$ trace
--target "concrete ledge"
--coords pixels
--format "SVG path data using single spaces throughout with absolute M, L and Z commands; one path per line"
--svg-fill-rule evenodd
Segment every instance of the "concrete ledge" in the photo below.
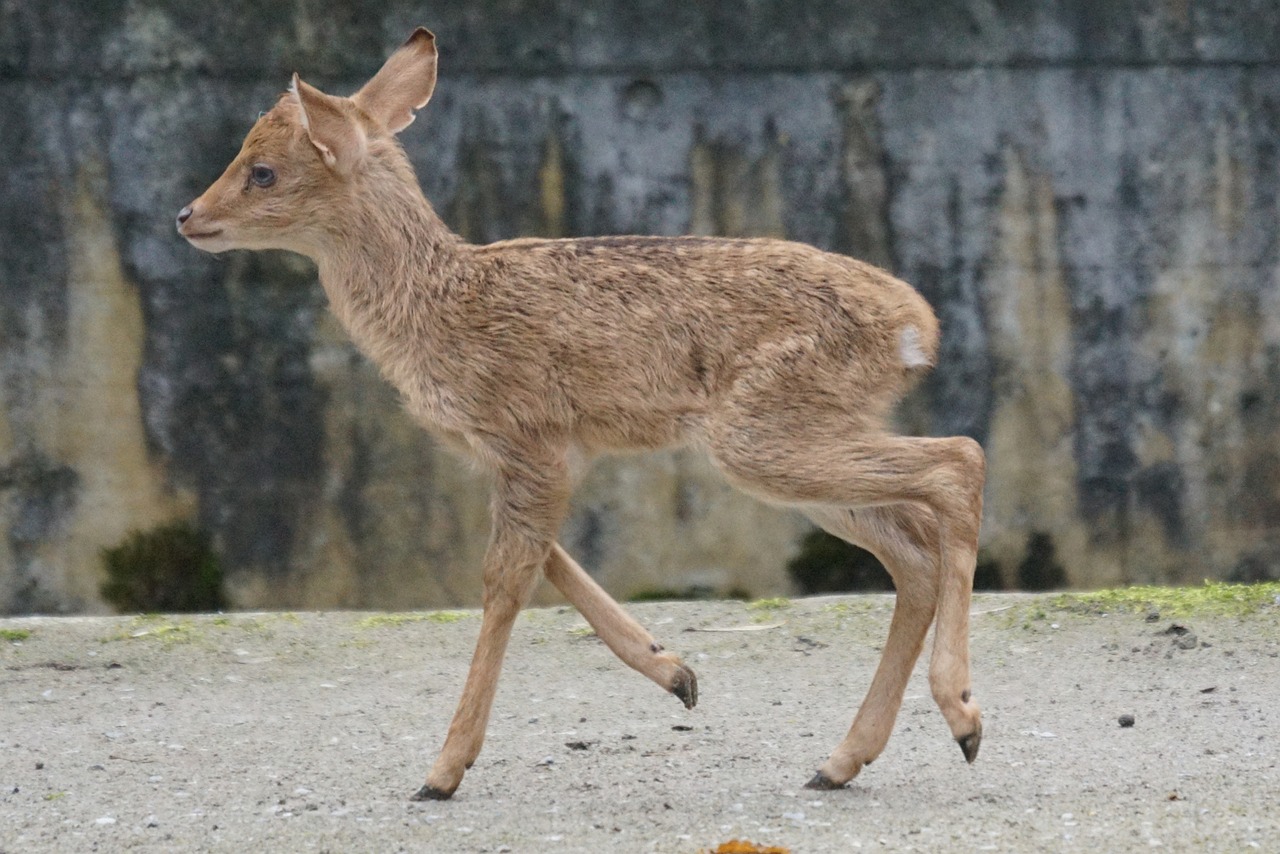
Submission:
M 1280 703 L 1280 608 L 1269 606 L 1248 617 L 1178 617 L 1191 634 L 1166 634 L 1172 619 L 1058 609 L 1054 596 L 981 595 L 973 606 L 974 691 L 986 712 L 986 735 L 977 764 L 966 766 L 934 705 L 919 666 L 887 751 L 845 790 L 818 794 L 800 787 L 844 732 L 870 677 L 888 624 L 892 598 L 878 596 L 744 603 L 669 603 L 633 606 L 638 617 L 700 673 L 701 701 L 692 713 L 616 661 L 569 608 L 528 610 L 516 628 L 485 751 L 450 803 L 409 803 L 438 745 L 461 685 L 478 622 L 474 612 L 250 614 L 148 618 L 29 618 L 0 621 L 0 851 L 203 850 L 694 851 L 737 837 L 808 853 L 865 849 L 1146 851 L 1158 843 L 1170 850 L 1277 850 L 1280 824 L 1274 805 L 1280 750 L 1275 734 Z

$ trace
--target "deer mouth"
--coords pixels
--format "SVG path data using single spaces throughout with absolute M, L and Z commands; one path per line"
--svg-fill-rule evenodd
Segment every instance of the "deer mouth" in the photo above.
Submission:
M 184 236 L 189 240 L 198 240 L 216 237 L 222 234 L 222 229 L 216 229 L 216 230 L 204 232 L 193 232 L 185 233 Z

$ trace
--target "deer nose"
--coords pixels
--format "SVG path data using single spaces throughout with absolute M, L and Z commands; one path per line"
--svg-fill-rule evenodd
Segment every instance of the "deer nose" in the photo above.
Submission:
M 188 205 L 181 210 L 177 216 L 177 224 L 179 227 L 185 223 L 191 216 L 193 212 L 192 206 Z

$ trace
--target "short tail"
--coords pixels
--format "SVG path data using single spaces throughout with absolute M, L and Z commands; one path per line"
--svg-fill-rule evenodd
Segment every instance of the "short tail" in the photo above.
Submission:
M 898 336 L 898 353 L 907 383 L 907 388 L 913 386 L 937 364 L 940 340 L 939 324 L 933 311 L 923 299 L 917 296 L 919 301 L 918 308 L 900 329 Z
M 913 323 L 909 323 L 901 329 L 899 336 L 899 356 L 904 368 L 911 372 L 930 369 L 934 366 L 936 359 L 936 348 L 928 347 L 919 327 Z

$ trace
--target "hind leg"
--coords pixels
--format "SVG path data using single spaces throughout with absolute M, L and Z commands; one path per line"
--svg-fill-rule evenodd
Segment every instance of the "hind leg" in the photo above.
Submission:
M 715 461 L 735 484 L 766 499 L 805 506 L 819 505 L 865 508 L 909 503 L 929 510 L 937 521 L 938 553 L 936 635 L 929 676 L 932 694 L 967 760 L 974 760 L 981 737 L 981 714 L 971 695 L 968 641 L 968 615 L 981 514 L 985 461 L 981 448 L 971 438 L 916 438 L 863 433 L 850 438 L 848 425 L 784 413 L 781 417 L 762 406 L 752 410 L 744 406 L 735 410 L 735 421 L 717 423 L 709 434 L 709 448 Z M 919 622 L 906 617 L 909 628 Z
M 805 787 L 813 789 L 840 788 L 882 752 L 890 736 L 910 676 L 921 651 L 937 606 L 938 542 L 937 523 L 930 512 L 921 507 L 905 504 L 852 511 L 834 508 L 809 509 L 806 514 L 822 528 L 844 540 L 867 549 L 883 563 L 893 578 L 897 592 L 889 633 L 874 678 L 846 736 Z

